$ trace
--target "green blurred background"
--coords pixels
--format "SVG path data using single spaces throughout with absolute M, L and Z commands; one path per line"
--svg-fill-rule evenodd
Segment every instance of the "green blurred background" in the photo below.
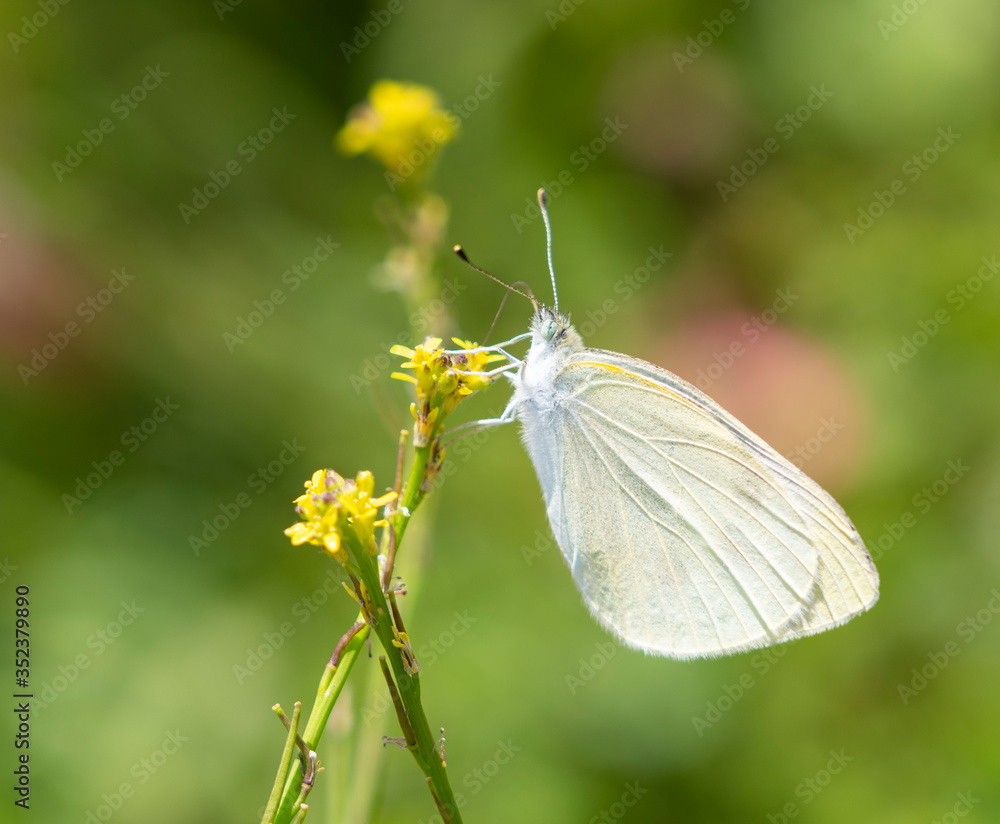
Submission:
M 445 726 L 451 783 L 466 796 L 465 821 L 919 821 L 1000 818 L 998 551 L 1000 475 L 1000 286 L 993 274 L 1000 243 L 999 7 L 983 0 L 821 3 L 447 3 L 406 1 L 349 62 L 342 47 L 388 8 L 380 3 L 13 3 L 0 12 L 4 125 L 0 138 L 0 336 L 3 357 L 2 512 L 5 535 L 4 626 L 9 626 L 15 585 L 32 587 L 33 690 L 49 698 L 34 718 L 32 811 L 37 821 L 83 821 L 130 783 L 114 821 L 258 821 L 284 739 L 270 705 L 310 704 L 325 660 L 356 611 L 341 591 L 315 598 L 335 564 L 310 548 L 293 549 L 281 531 L 295 519 L 291 503 L 314 468 L 373 469 L 378 488 L 390 483 L 407 396 L 379 359 L 409 326 L 398 295 L 380 291 L 370 275 L 389 247 L 373 206 L 387 188 L 376 163 L 337 156 L 331 141 L 350 109 L 380 77 L 426 83 L 463 110 L 461 136 L 442 151 L 433 185 L 453 210 L 442 248 L 461 241 L 477 263 L 548 295 L 542 221 L 520 222 L 537 186 L 571 175 L 551 200 L 561 297 L 592 345 L 646 357 L 696 382 L 836 494 L 878 558 L 883 593 L 875 609 L 838 630 L 761 654 L 677 663 L 614 647 L 587 613 L 549 536 L 533 471 L 513 428 L 492 432 L 458 468 L 426 512 L 429 558 L 406 624 L 417 644 L 440 644 L 422 679 L 430 723 Z M 463 289 L 451 308 L 461 334 L 481 340 L 503 291 L 442 251 L 438 273 Z M 432 821 L 433 807 L 410 756 L 390 747 L 379 821 Z M 241 346 L 223 340 L 322 239 L 341 245 Z M 327 821 L 348 771 L 331 748 L 308 820 Z M 188 222 L 179 208 L 234 158 L 242 171 Z M 125 461 L 71 512 L 62 498 L 118 448 Z M 252 503 L 198 554 L 188 540 L 242 494 Z M 295 117 L 249 163 L 238 147 L 269 124 L 275 107 Z M 89 321 L 77 311 L 122 269 L 134 279 Z M 107 117 L 114 128 L 69 172 L 55 166 Z M 22 369 L 74 319 L 80 328 L 35 376 Z M 249 678 L 236 671 L 287 622 L 293 630 Z M 575 152 L 601 135 L 607 117 L 628 126 L 586 165 Z M 499 385 L 459 410 L 462 417 L 487 416 L 507 399 Z M 525 329 L 528 308 L 510 301 L 497 333 L 507 338 Z M 672 256 L 626 297 L 652 246 Z M 360 708 L 354 728 L 374 740 L 386 731 Z M 119 100 L 145 78 L 152 88 L 133 109 Z M 492 88 L 472 109 L 466 101 L 486 79 Z M 168 732 L 186 739 L 175 754 L 164 755 Z M 360 685 L 373 665 L 364 659 L 351 677 Z M 455 612 L 468 614 L 462 633 L 451 636 Z

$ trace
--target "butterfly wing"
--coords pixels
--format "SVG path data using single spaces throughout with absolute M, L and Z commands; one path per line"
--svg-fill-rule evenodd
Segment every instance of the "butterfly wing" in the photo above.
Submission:
M 869 608 L 877 601 L 879 580 L 877 570 L 856 529 L 844 511 L 830 495 L 804 473 L 776 452 L 704 395 L 714 413 L 726 416 L 728 426 L 748 443 L 755 445 L 763 462 L 783 484 L 787 494 L 810 527 L 815 539 L 819 558 L 819 568 L 816 585 L 805 608 L 782 634 L 792 638 L 816 633 L 839 625 Z
M 558 402 L 542 417 L 526 415 L 525 438 L 543 488 L 552 529 L 587 605 L 600 622 L 630 645 L 654 653 L 683 658 L 736 652 L 827 629 L 868 607 L 877 596 L 877 574 L 852 524 L 829 495 L 694 387 L 646 362 L 599 350 L 585 350 L 570 357 L 552 383 Z

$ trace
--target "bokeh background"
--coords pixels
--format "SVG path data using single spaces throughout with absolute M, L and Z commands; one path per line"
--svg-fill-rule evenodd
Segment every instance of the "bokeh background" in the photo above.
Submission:
M 536 821 L 720 822 L 998 820 L 1000 509 L 1000 284 L 995 276 L 1000 227 L 1000 9 L 990 2 L 695 2 L 341 3 L 8 3 L 0 10 L 4 126 L 0 134 L 0 312 L 4 627 L 10 624 L 15 585 L 31 586 L 35 707 L 32 747 L 34 821 L 86 821 L 129 784 L 114 821 L 255 821 L 267 797 L 284 735 L 269 706 L 311 700 L 326 658 L 355 613 L 328 559 L 283 537 L 303 482 L 317 467 L 374 470 L 379 487 L 391 482 L 397 429 L 406 422 L 406 388 L 388 379 L 386 349 L 410 329 L 402 301 L 373 278 L 391 243 L 374 207 L 388 188 L 375 162 L 338 156 L 331 141 L 351 108 L 380 77 L 429 84 L 462 119 L 460 137 L 441 152 L 432 186 L 452 209 L 436 271 L 461 292 L 448 308 L 458 333 L 482 339 L 503 291 L 445 252 L 460 241 L 477 263 L 548 295 L 542 221 L 525 217 L 536 187 L 564 178 L 551 199 L 561 300 L 593 344 L 653 360 L 700 385 L 837 495 L 878 558 L 883 593 L 875 609 L 838 630 L 762 654 L 677 663 L 614 647 L 587 613 L 549 536 L 533 471 L 512 427 L 476 442 L 423 514 L 426 560 L 407 614 L 411 636 L 440 650 L 424 657 L 424 697 L 431 724 L 446 727 L 448 768 L 469 822 Z M 383 704 L 365 692 L 368 660 L 352 676 L 354 711 L 335 714 L 309 820 L 334 821 L 351 774 L 335 742 L 393 734 Z M 380 822 L 433 821 L 433 807 L 409 755 L 371 746 Z M 287 299 L 239 346 L 224 338 L 277 288 Z M 293 292 L 281 274 L 312 255 L 320 237 L 340 246 Z M 241 171 L 194 217 L 179 209 L 234 159 Z M 189 540 L 242 495 L 252 503 L 199 552 Z M 239 147 L 270 124 L 275 107 L 294 117 L 251 159 Z M 507 399 L 502 385 L 469 402 L 462 416 L 488 416 Z M 511 300 L 498 326 L 504 338 L 524 330 L 529 310 Z M 67 155 L 107 118 L 112 127 L 72 169 Z M 86 499 L 67 507 L 79 480 L 103 467 L 110 470 Z M 625 125 L 596 152 L 606 119 Z M 117 294 L 103 291 L 122 269 L 131 277 Z M 646 278 L 651 246 L 666 258 Z

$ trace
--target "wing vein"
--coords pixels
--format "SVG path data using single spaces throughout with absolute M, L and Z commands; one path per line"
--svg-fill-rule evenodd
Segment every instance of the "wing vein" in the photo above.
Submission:
M 629 496 L 640 510 L 653 522 L 659 525 L 667 532 L 673 535 L 688 547 L 694 557 L 699 562 L 729 605 L 734 615 L 749 636 L 749 632 L 743 621 L 735 604 L 712 570 L 694 545 L 689 542 L 686 538 L 657 517 L 630 491 L 626 490 Z M 578 426 L 611 476 L 623 490 L 627 488 L 593 442 L 585 427 L 577 420 Z M 718 637 L 721 644 L 721 634 L 713 612 L 708 610 Z M 737 585 L 742 592 L 742 586 Z
M 712 516 L 677 475 L 674 467 L 679 466 L 732 503 L 788 550 L 804 569 L 814 577 L 816 573 L 808 568 L 791 548 L 745 506 L 708 479 L 653 445 L 649 439 L 617 422 L 613 421 L 601 411 L 582 401 L 576 401 L 582 406 L 604 419 L 610 424 L 646 443 L 670 464 L 676 478 L 692 500 L 719 529 L 728 538 L 730 542 L 748 564 L 750 563 L 740 548 Z M 723 457 L 734 461 L 763 480 L 768 480 L 736 457 L 729 455 L 722 451 L 688 441 L 678 440 L 677 442 L 705 448 Z M 780 487 L 772 485 L 773 489 L 798 513 L 797 508 Z M 811 533 L 801 531 L 793 524 L 787 525 L 811 543 L 814 539 Z M 759 573 L 756 573 L 763 583 L 767 585 Z M 798 596 L 794 589 L 790 587 L 791 591 Z

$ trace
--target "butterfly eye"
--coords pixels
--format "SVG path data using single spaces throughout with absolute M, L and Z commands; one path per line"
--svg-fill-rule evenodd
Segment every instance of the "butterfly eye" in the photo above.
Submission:
M 551 340 L 555 334 L 558 327 L 554 319 L 548 319 L 542 326 L 541 333 L 543 338 L 547 341 Z

